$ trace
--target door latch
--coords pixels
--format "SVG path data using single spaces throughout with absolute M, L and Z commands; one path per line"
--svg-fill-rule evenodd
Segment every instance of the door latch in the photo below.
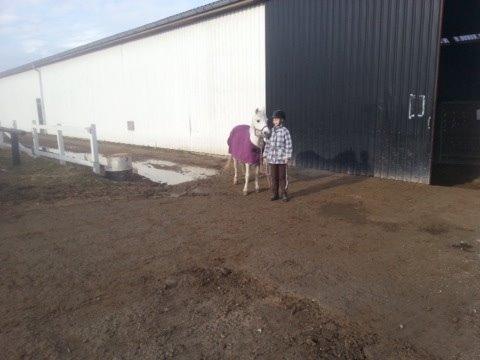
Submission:
M 412 113 L 413 107 L 412 102 L 413 104 L 413 102 L 416 98 L 417 97 L 413 94 L 410 94 L 409 97 L 409 119 L 411 119 L 415 117 L 415 114 Z
M 425 116 L 426 108 L 426 95 L 421 95 L 419 96 L 422 100 L 422 112 L 417 116 L 420 118 L 424 117 Z

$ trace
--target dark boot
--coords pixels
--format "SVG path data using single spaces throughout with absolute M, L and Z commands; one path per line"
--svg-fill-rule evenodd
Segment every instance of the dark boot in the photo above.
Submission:
M 287 194 L 285 192 L 282 196 L 282 201 L 284 202 L 288 202 L 289 200 L 289 198 Z
M 271 201 L 275 201 L 279 199 L 279 184 L 278 173 L 279 175 L 278 169 L 278 165 L 274 164 L 270 164 L 271 184 L 272 182 L 271 186 L 272 194 Z

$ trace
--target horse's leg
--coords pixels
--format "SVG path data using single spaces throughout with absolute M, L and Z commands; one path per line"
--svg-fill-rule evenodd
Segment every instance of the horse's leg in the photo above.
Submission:
M 248 195 L 248 186 L 250 174 L 250 166 L 247 162 L 245 165 L 245 185 L 243 190 L 243 194 L 246 195 Z
M 237 161 L 234 157 L 233 159 L 234 169 L 234 182 L 233 180 L 234 185 L 237 185 L 238 183 L 238 165 L 237 167 L 238 163 Z
M 237 159 L 233 158 L 233 169 L 235 173 L 233 176 L 233 185 L 237 185 L 238 183 L 238 163 Z
M 259 181 L 260 164 L 257 164 L 255 167 L 255 190 L 258 194 L 260 192 Z

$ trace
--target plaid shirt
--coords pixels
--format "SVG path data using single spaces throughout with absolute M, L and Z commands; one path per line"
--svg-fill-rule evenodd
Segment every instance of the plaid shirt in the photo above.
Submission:
M 274 127 L 271 131 L 271 135 L 269 139 L 265 141 L 266 143 L 264 151 L 264 156 L 269 164 L 285 164 L 291 159 L 293 150 L 292 142 L 289 130 L 283 126 Z

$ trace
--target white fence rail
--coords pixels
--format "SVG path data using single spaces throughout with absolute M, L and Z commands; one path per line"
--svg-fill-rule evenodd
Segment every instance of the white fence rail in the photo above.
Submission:
M 36 156 L 41 156 L 59 160 L 59 162 L 63 165 L 67 162 L 69 162 L 91 167 L 93 168 L 93 172 L 100 175 L 100 167 L 97 136 L 95 124 L 92 124 L 88 127 L 84 128 L 74 127 L 66 125 L 39 125 L 33 122 L 32 134 L 33 142 L 33 154 Z M 90 159 L 81 159 L 77 157 L 70 156 L 65 152 L 64 139 L 64 131 L 67 132 L 71 130 L 78 132 L 79 128 L 85 131 L 89 134 L 90 143 L 91 157 Z M 39 143 L 39 136 L 40 130 L 48 131 L 56 134 L 58 149 L 58 153 L 43 150 Z
M 11 148 L 11 144 L 6 141 L 7 138 L 11 140 L 11 136 L 8 132 L 4 132 L 0 131 L 0 148 Z M 20 143 L 19 142 L 19 147 L 20 151 L 21 151 L 29 155 L 29 156 L 33 156 L 33 152 L 31 148 L 25 146 Z M 13 121 L 11 127 L 11 128 L 16 129 L 17 129 L 17 125 L 16 121 Z M 0 123 L 0 126 L 2 126 L 2 123 Z

